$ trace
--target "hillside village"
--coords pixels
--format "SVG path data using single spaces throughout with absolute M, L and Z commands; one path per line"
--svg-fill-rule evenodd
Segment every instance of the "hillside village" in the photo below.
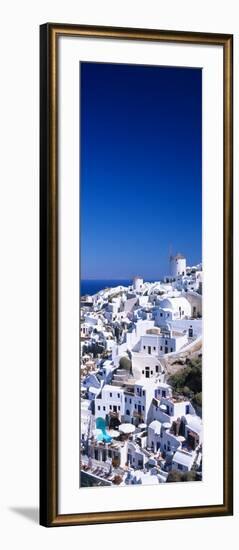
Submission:
M 92 296 L 81 296 L 81 321 L 80 325 L 81 369 L 80 407 L 81 415 L 81 486 L 104 485 L 154 484 L 176 481 L 198 481 L 202 479 L 202 414 L 201 391 L 202 337 L 202 289 L 203 273 L 201 264 L 190 267 L 186 265 L 186 259 L 180 254 L 170 257 L 170 271 L 161 281 L 147 282 L 137 275 L 131 285 L 103 289 Z

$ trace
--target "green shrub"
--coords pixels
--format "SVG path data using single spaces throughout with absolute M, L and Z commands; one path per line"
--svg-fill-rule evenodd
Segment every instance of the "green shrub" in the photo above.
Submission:
M 121 357 L 119 363 L 119 367 L 122 369 L 124 369 L 130 372 L 132 371 L 132 363 L 130 359 L 128 357 L 124 356 L 125 357 Z
M 175 470 L 172 470 L 169 474 L 167 478 L 167 481 L 168 483 L 173 482 L 178 482 L 182 481 L 182 475 L 179 471 Z
M 196 395 L 201 394 L 202 390 L 202 362 L 201 357 L 197 359 L 187 361 L 187 366 L 168 378 L 168 382 L 176 393 L 181 393 L 187 397 L 192 398 Z
M 202 405 L 202 392 L 197 393 L 194 397 L 194 400 L 195 404 L 201 407 Z
M 188 472 L 185 472 L 182 476 L 181 480 L 182 482 L 193 481 L 197 481 L 199 480 L 195 471 L 192 470 Z

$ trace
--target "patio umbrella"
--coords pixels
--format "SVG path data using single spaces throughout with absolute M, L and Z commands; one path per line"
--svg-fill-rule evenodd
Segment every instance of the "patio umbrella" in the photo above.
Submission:
M 119 430 L 123 433 L 128 435 L 134 432 L 135 430 L 135 426 L 132 424 L 128 423 L 124 423 L 119 425 Z
M 116 438 L 120 436 L 120 433 L 116 430 L 112 429 L 108 431 L 109 435 L 113 438 L 115 439 Z

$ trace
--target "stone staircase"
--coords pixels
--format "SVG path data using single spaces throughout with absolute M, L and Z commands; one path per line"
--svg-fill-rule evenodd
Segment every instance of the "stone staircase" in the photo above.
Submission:
M 124 369 L 118 368 L 113 376 L 112 383 L 115 386 L 121 386 L 127 381 L 129 377 L 129 373 L 128 370 Z

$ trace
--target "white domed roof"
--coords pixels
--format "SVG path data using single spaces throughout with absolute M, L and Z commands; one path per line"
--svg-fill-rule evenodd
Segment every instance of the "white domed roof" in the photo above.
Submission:
M 166 298 L 162 300 L 159 302 L 159 306 L 164 309 L 166 309 L 177 310 L 179 306 L 184 307 L 184 308 L 189 307 L 189 303 L 186 297 L 182 296 L 177 296 L 179 297 L 172 297 Z

